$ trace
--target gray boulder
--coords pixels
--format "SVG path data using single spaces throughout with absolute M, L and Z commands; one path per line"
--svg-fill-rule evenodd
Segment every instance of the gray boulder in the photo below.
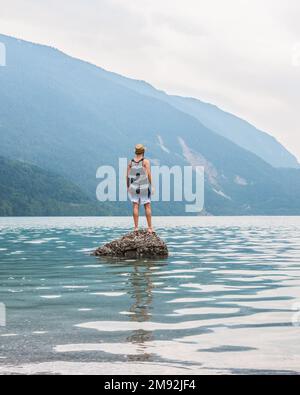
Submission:
M 164 258 L 168 257 L 168 250 L 167 246 L 163 240 L 161 240 L 155 232 L 151 234 L 145 230 L 142 230 L 137 232 L 133 232 L 126 235 L 119 239 L 109 243 L 97 249 L 93 254 L 95 256 L 111 257 L 130 258 L 136 259 L 141 258 Z

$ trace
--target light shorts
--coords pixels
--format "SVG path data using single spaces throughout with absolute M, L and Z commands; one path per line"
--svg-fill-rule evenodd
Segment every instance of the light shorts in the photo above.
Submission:
M 129 193 L 129 197 L 131 202 L 134 203 L 141 205 L 150 204 L 151 202 L 151 195 L 150 197 L 144 196 L 137 196 L 139 195 Z

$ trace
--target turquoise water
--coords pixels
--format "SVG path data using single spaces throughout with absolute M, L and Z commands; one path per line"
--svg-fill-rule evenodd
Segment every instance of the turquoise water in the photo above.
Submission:
M 300 218 L 155 218 L 157 232 L 169 245 L 170 259 L 158 261 L 145 260 L 112 261 L 91 257 L 88 253 L 98 246 L 124 234 L 132 223 L 128 218 L 93 218 L 9 219 L 1 218 L 0 223 L 0 302 L 6 305 L 7 325 L 0 328 L 0 373 L 143 374 L 179 374 L 300 373 L 300 257 Z

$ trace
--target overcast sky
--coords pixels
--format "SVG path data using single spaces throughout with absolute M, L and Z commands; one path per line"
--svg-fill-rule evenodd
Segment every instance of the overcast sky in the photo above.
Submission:
M 0 33 L 54 46 L 72 55 L 92 62 L 106 69 L 149 82 L 157 87 L 172 93 L 200 98 L 242 117 L 276 137 L 300 159 L 300 129 L 299 125 L 300 89 L 300 0 L 294 0 L 41 0 L 0 0 Z

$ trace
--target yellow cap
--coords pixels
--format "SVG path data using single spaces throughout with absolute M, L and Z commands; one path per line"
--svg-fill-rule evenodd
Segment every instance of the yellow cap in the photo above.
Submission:
M 143 144 L 139 144 L 135 146 L 135 152 L 137 155 L 144 154 L 146 149 Z

